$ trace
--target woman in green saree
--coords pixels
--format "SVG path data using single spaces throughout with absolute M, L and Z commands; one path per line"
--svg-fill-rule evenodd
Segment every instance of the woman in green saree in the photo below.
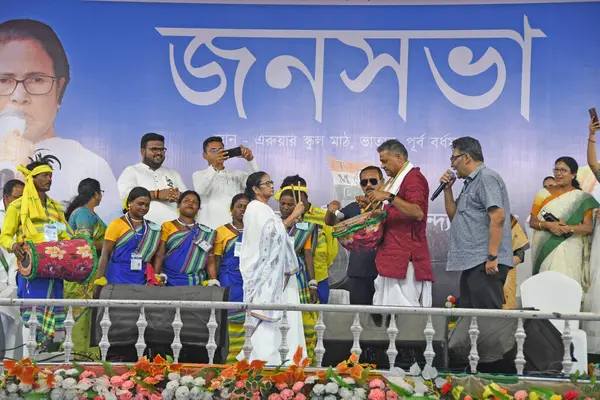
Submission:
M 590 244 L 589 236 L 593 230 L 593 209 L 598 208 L 599 204 L 592 196 L 582 191 L 576 178 L 578 169 L 578 163 L 571 157 L 561 157 L 555 162 L 554 175 L 557 182 L 556 186 L 541 190 L 535 198 L 531 213 L 530 226 L 534 230 L 531 244 L 533 259 L 533 274 L 546 271 L 556 271 L 572 278 L 582 285 L 585 290 L 589 284 L 590 271 L 589 266 Z M 552 222 L 544 218 L 544 214 L 550 213 L 560 221 Z
M 106 226 L 104 222 L 95 214 L 94 209 L 100 204 L 103 192 L 98 181 L 91 178 L 86 178 L 79 183 L 78 194 L 71 202 L 67 208 L 65 216 L 75 235 L 86 235 L 93 240 L 97 252 L 96 261 L 102 248 Z M 79 355 L 99 361 L 99 347 L 90 347 L 90 339 L 92 319 L 92 309 L 83 307 L 73 307 L 73 316 L 75 323 L 72 334 L 75 358 Z M 92 299 L 95 287 L 92 280 L 86 284 L 82 284 L 64 281 L 64 299 Z

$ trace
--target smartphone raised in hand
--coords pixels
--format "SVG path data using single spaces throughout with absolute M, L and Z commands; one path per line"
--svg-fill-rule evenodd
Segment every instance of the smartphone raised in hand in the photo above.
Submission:
M 241 147 L 234 147 L 236 148 L 227 149 L 224 151 L 228 154 L 227 155 L 228 158 L 239 157 L 242 155 L 242 151 Z
M 594 107 L 590 109 L 589 110 L 590 117 L 593 123 L 598 123 L 599 120 L 597 112 L 595 107 Z

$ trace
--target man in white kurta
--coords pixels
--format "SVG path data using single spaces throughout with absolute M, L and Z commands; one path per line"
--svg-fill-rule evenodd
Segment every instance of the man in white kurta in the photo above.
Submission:
M 203 157 L 209 164 L 208 168 L 195 172 L 192 177 L 194 189 L 201 197 L 201 206 L 197 221 L 213 229 L 231 222 L 231 216 L 229 208 L 233 196 L 244 191 L 249 173 L 258 172 L 259 168 L 251 150 L 241 145 L 242 157 L 248 162 L 248 172 L 225 169 L 224 162 L 228 157 L 225 151 L 222 137 L 216 136 L 205 140 L 203 144 Z
M 4 354 L 5 358 L 19 359 L 22 355 L 22 347 L 18 347 L 23 344 L 23 325 L 19 310 L 19 307 L 12 307 L 4 306 L 0 308 L 0 316 L 4 337 L 4 348 L 7 349 Z M 0 298 L 16 298 L 16 291 L 17 287 L 16 280 L 17 263 L 14 254 L 8 252 L 4 249 L 0 247 Z M 11 180 L 6 183 L 3 190 L 3 197 L 0 201 L 0 232 L 3 225 L 7 207 L 11 202 L 22 196 L 24 186 L 23 182 L 16 180 Z
M 148 133 L 142 137 L 141 146 L 142 162 L 125 168 L 118 180 L 118 188 L 121 199 L 126 199 L 133 187 L 143 187 L 150 191 L 151 197 L 150 209 L 145 218 L 159 225 L 178 218 L 177 207 L 178 196 L 187 189 L 179 173 L 173 169 L 162 166 L 165 159 L 166 148 L 164 146 L 164 137 L 154 133 Z

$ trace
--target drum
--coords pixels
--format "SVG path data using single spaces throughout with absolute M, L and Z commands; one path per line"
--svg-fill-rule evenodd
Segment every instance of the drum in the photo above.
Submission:
M 46 242 L 35 244 L 30 241 L 26 241 L 26 254 L 24 260 L 18 262 L 18 271 L 25 279 L 30 280 L 37 278 L 58 279 L 84 284 L 94 277 L 97 267 L 98 260 L 94 244 L 88 237 L 81 236 L 77 236 L 72 239 L 54 242 Z
M 376 214 L 369 212 L 365 213 L 341 222 L 333 227 L 334 232 L 333 237 L 337 238 L 340 244 L 349 251 L 366 252 L 373 251 L 383 238 L 383 221 L 387 214 L 384 210 Z

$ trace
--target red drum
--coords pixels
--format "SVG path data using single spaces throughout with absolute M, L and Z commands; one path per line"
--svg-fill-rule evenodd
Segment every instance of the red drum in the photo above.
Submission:
M 81 236 L 77 236 L 72 239 L 54 242 L 46 242 L 34 244 L 30 241 L 26 241 L 26 255 L 24 260 L 18 262 L 18 269 L 20 274 L 26 279 L 31 280 L 36 278 L 59 279 L 83 284 L 89 282 L 95 275 L 97 268 L 98 259 L 94 244 L 88 237 Z

